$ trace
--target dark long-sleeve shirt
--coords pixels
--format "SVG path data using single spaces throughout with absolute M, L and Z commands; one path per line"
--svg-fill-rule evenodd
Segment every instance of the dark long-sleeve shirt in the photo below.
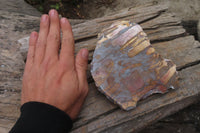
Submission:
M 44 103 L 36 102 L 29 102 L 22 105 L 21 110 L 21 114 L 19 118 L 14 126 L 11 130 L 10 133 L 66 133 L 70 131 L 72 127 L 72 121 L 71 119 L 66 113 L 55 107 Z

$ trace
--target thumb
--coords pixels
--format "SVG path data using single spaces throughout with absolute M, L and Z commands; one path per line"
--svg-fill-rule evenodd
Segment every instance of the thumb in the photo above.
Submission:
M 87 77 L 86 73 L 88 62 L 88 50 L 86 49 L 81 49 L 78 53 L 76 57 L 76 63 L 75 61 L 76 69 L 77 73 L 80 86 L 79 85 L 80 89 L 87 88 L 88 88 Z

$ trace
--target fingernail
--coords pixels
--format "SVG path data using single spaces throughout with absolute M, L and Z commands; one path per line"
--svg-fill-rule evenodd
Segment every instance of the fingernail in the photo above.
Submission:
M 61 22 L 64 23 L 66 23 L 66 18 L 61 18 Z
M 48 13 L 52 16 L 54 16 L 56 11 L 54 9 L 50 10 L 50 13 Z
M 34 32 L 31 33 L 31 38 L 36 38 L 36 33 Z
M 86 59 L 88 59 L 88 50 L 87 49 L 83 49 L 82 52 L 82 57 Z
M 42 19 L 43 22 L 47 20 L 47 16 L 45 14 L 44 16 L 43 14 Z

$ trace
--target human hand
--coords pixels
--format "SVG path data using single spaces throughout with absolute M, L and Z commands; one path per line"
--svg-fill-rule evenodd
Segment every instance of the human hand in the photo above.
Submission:
M 57 11 L 51 10 L 48 15 L 43 15 L 41 18 L 39 35 L 37 32 L 32 32 L 30 37 L 29 44 L 29 48 L 27 56 L 27 60 L 23 77 L 23 84 L 21 98 L 21 104 L 32 101 L 43 102 L 54 106 L 62 110 L 68 114 L 73 121 L 77 117 L 85 98 L 88 92 L 88 86 L 86 73 L 88 56 L 88 49 L 81 49 L 77 55 L 75 60 L 74 55 L 74 41 L 71 27 L 67 19 L 63 17 L 60 21 Z M 60 37 L 60 28 L 62 32 L 62 43 Z M 60 42 L 61 44 L 61 49 L 59 54 Z

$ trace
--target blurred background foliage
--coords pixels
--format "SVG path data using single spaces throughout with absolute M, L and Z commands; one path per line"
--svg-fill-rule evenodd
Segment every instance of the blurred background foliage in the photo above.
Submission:
M 99 13 L 99 8 L 104 7 L 106 8 L 111 6 L 113 2 L 114 4 L 115 0 L 25 0 L 27 3 L 33 6 L 38 9 L 41 13 L 49 13 L 47 12 L 51 9 L 56 9 L 59 13 L 61 16 L 73 19 L 86 19 L 90 18 L 88 14 L 94 14 L 91 16 L 95 16 L 99 14 L 103 14 L 101 10 Z
M 47 12 L 51 9 L 56 9 L 59 13 L 61 16 L 71 18 L 78 18 L 80 19 L 85 17 L 80 13 L 82 12 L 78 9 L 80 9 L 81 5 L 84 1 L 85 0 L 25 0 L 27 3 L 33 6 L 39 10 L 40 12 L 45 13 L 49 13 Z

